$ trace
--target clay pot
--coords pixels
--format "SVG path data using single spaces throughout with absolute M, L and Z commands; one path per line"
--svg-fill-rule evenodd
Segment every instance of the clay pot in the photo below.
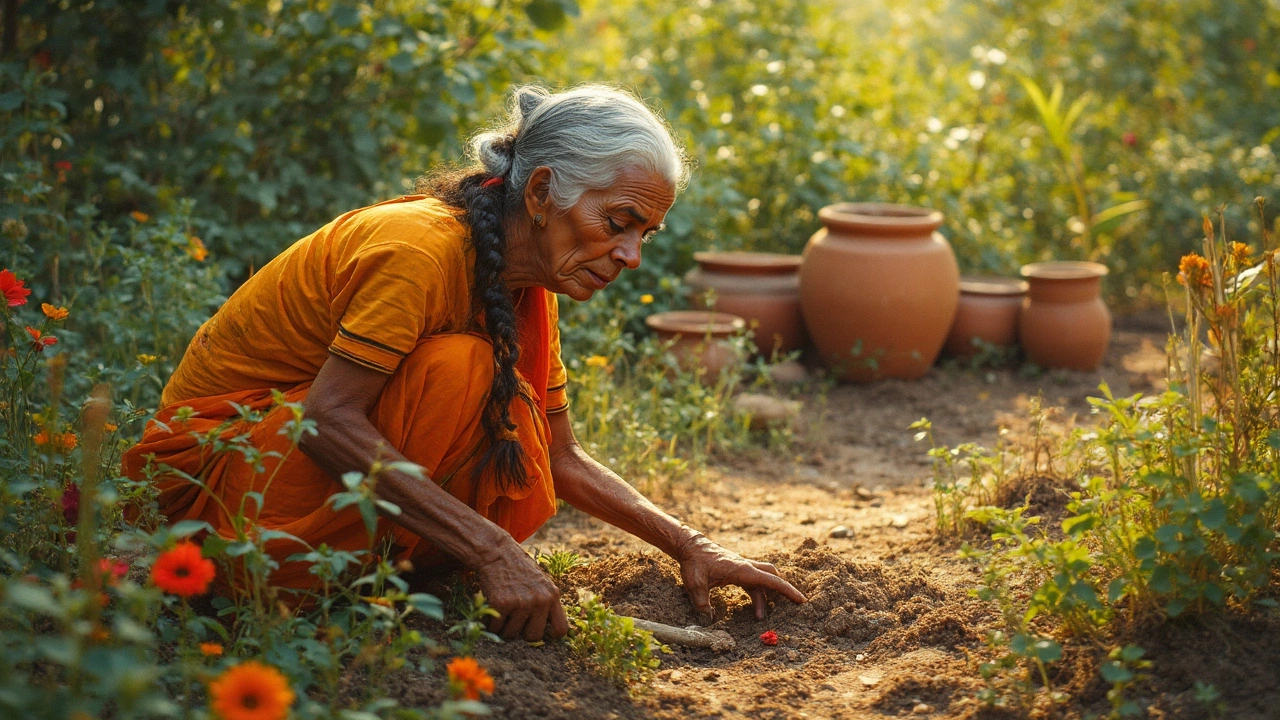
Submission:
M 806 247 L 800 272 L 802 310 L 806 326 L 824 362 L 842 379 L 862 381 L 891 377 L 911 379 L 923 376 L 935 360 L 947 336 L 959 300 L 959 269 L 949 244 L 936 229 L 942 225 L 942 213 L 927 208 L 873 203 L 844 203 L 821 208 L 818 215 L 825 227 L 813 235 Z
M 1097 369 L 1105 354 L 1111 333 L 1111 316 L 1101 298 L 1101 278 L 1109 272 L 1103 264 L 1088 262 L 1055 261 L 1024 265 L 1020 274 L 1028 280 L 1029 292 L 1023 306 L 1019 327 L 1021 342 L 1029 359 L 1041 367 L 1086 370 Z
M 740 252 L 698 252 L 693 255 L 699 266 L 687 272 L 684 279 L 690 290 L 690 300 L 696 306 L 701 306 L 709 291 L 714 291 L 714 303 L 708 308 L 742 317 L 753 330 L 753 340 L 759 353 L 766 357 L 788 353 L 802 347 L 807 339 L 800 306 L 799 275 L 801 256 L 770 253 Z
M 947 353 L 960 358 L 970 358 L 982 349 L 975 339 L 1000 349 L 1008 349 L 1016 344 L 1018 320 L 1028 286 L 1026 282 L 1009 278 L 961 276 L 959 304 L 945 346 Z
M 743 318 L 725 313 L 697 311 L 670 311 L 647 316 L 645 322 L 663 342 L 676 340 L 671 349 L 682 369 L 691 370 L 703 369 L 698 378 L 704 383 L 713 384 L 718 380 L 721 370 L 738 359 L 727 339 L 745 328 L 746 324 Z

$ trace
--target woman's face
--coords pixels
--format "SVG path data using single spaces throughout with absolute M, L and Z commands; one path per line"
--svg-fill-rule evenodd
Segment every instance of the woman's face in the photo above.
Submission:
M 546 223 L 535 231 L 546 288 L 581 301 L 588 299 L 615 279 L 623 269 L 636 269 L 641 263 L 641 245 L 662 226 L 665 216 L 675 199 L 674 189 L 664 177 L 647 169 L 632 167 L 621 172 L 610 188 L 585 192 L 576 204 L 565 211 L 541 211 Z

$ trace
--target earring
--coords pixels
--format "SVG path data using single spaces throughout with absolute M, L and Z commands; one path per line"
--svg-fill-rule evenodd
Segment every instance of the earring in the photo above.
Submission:
M 534 216 L 534 221 L 537 226 L 542 227 L 544 224 L 544 218 L 540 213 Z

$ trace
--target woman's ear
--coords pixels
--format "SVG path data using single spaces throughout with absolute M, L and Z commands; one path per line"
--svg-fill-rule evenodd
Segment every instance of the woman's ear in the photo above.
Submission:
M 551 169 L 546 166 L 539 166 L 532 171 L 524 189 L 524 199 L 529 216 L 548 215 L 551 209 L 550 192 Z

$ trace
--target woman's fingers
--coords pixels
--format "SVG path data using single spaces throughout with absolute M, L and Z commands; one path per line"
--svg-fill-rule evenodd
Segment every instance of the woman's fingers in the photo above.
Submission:
M 499 633 L 502 638 L 506 640 L 511 640 L 517 637 L 525 627 L 530 617 L 530 610 L 521 606 L 509 614 L 501 632 Z
M 696 611 L 700 614 L 708 617 L 712 617 L 712 610 L 709 597 L 709 589 L 707 583 L 700 578 L 685 578 L 685 588 Z
M 767 600 L 766 591 L 762 588 L 758 587 L 748 588 L 748 593 L 752 600 L 756 619 L 761 620 L 765 619 L 767 612 Z
M 776 567 L 772 563 L 757 561 L 748 561 L 757 569 L 779 577 L 780 575 Z
M 551 629 L 551 638 L 557 639 L 565 636 L 568 632 L 568 621 L 562 604 L 557 600 L 552 606 L 549 618 Z
M 776 574 L 772 574 L 764 570 L 756 569 L 749 584 L 778 592 L 794 602 L 799 603 L 807 602 L 807 598 L 798 590 L 789 583 Z
M 529 619 L 524 628 L 523 635 L 523 639 L 528 642 L 537 642 L 543 640 L 546 630 L 548 617 L 551 609 L 548 604 L 543 604 L 533 609 L 529 616 Z M 554 604 L 559 604 L 557 599 Z

